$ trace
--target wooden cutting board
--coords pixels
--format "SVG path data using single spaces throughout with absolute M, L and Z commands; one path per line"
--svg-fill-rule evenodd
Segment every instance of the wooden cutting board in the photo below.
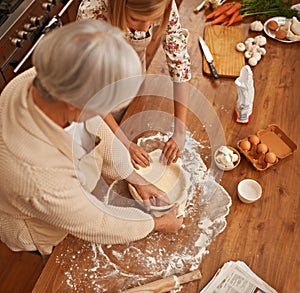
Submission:
M 235 77 L 239 77 L 241 68 L 245 65 L 245 59 L 243 54 L 235 49 L 237 43 L 243 42 L 243 34 L 241 28 L 234 26 L 213 25 L 205 26 L 204 35 L 204 39 L 210 50 L 214 59 L 213 63 L 217 71 L 220 76 Z M 210 69 L 204 57 L 203 59 L 203 70 L 205 74 L 211 75 Z

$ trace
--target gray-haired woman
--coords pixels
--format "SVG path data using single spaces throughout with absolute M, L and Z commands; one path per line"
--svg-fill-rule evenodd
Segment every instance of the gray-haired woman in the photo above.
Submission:
M 108 206 L 97 199 L 92 193 L 102 173 L 114 179 L 124 178 L 133 184 L 146 200 L 154 196 L 166 196 L 163 192 L 136 174 L 130 162 L 130 157 L 122 143 L 118 141 L 105 123 L 101 124 L 97 131 L 98 142 L 88 123 L 90 117 L 107 113 L 120 101 L 120 92 L 128 96 L 134 95 L 132 85 L 128 93 L 124 93 L 124 85 L 120 80 L 126 80 L 137 87 L 141 68 L 139 58 L 131 47 L 124 39 L 120 31 L 103 22 L 88 20 L 66 25 L 47 34 L 38 45 L 33 56 L 34 68 L 24 72 L 11 81 L 2 92 L 0 102 L 0 233 L 1 240 L 14 251 L 26 250 L 31 251 L 37 250 L 44 255 L 50 254 L 54 246 L 63 240 L 68 233 L 89 241 L 100 243 L 122 243 L 143 238 L 152 231 L 175 232 L 181 227 L 182 218 L 176 218 L 176 207 L 163 217 L 154 219 L 148 214 L 136 208 Z M 81 131 L 74 131 L 74 126 L 79 127 Z

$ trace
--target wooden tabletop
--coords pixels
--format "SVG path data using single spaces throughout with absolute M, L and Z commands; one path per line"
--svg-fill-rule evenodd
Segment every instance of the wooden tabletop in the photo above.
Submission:
M 227 191 L 233 201 L 226 219 L 227 227 L 207 248 L 209 253 L 204 256 L 199 268 L 202 274 L 202 280 L 184 284 L 180 292 L 199 292 L 209 281 L 220 267 L 226 262 L 232 260 L 243 260 L 255 273 L 279 292 L 286 293 L 300 292 L 299 278 L 300 272 L 300 229 L 299 154 L 299 150 L 279 161 L 279 163 L 263 171 L 257 171 L 243 155 L 241 162 L 237 168 L 222 175 L 221 184 Z M 198 36 L 203 34 L 204 27 L 206 26 L 204 12 L 193 14 L 193 8 L 199 4 L 199 0 L 182 1 L 180 8 L 182 26 L 189 29 L 189 50 L 191 57 L 193 78 L 190 85 L 204 95 L 219 119 L 228 145 L 236 146 L 237 141 L 273 124 L 278 125 L 295 143 L 299 148 L 300 142 L 299 128 L 300 58 L 300 43 L 285 44 L 268 38 L 266 48 L 267 53 L 256 67 L 252 68 L 255 88 L 253 115 L 249 124 L 238 124 L 232 118 L 237 96 L 237 91 L 233 78 L 221 78 L 217 80 L 202 74 L 202 64 L 204 60 L 198 46 Z M 116 292 L 127 285 L 125 281 L 120 288 L 113 277 L 114 268 L 109 267 L 96 258 L 102 253 L 97 247 L 70 236 L 54 249 L 37 283 L 33 292 Z M 252 204 L 244 204 L 237 198 L 237 186 L 240 180 L 246 178 L 257 180 L 262 185 L 263 193 L 261 199 Z M 125 120 L 142 111 L 152 109 L 171 112 L 170 101 L 155 103 L 149 98 L 133 101 L 126 114 Z M 163 50 L 159 48 L 148 70 L 149 73 L 168 75 Z M 188 116 L 187 128 L 194 134 L 196 139 L 203 142 L 206 138 L 203 127 L 193 114 Z M 121 277 L 130 280 L 139 267 L 139 258 L 127 257 L 127 273 Z M 211 149 L 207 148 L 199 151 L 206 164 L 211 165 Z M 136 243 L 138 247 L 152 245 L 153 239 L 147 238 Z M 110 275 L 103 279 L 103 284 L 99 284 L 95 279 L 96 274 L 104 276 L 109 271 Z M 249 35 L 248 29 L 249 23 L 240 24 L 245 38 Z M 186 230 L 181 235 L 188 232 L 193 220 L 185 217 Z M 147 283 L 153 279 L 145 277 L 142 283 Z M 115 246 L 121 251 L 125 246 Z M 171 240 L 169 246 L 175 245 Z M 130 251 L 134 256 L 135 250 Z

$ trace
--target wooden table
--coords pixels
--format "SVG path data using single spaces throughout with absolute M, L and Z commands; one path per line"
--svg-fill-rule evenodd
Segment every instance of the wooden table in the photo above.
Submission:
M 204 257 L 200 267 L 203 279 L 183 286 L 181 292 L 199 292 L 208 282 L 224 263 L 231 260 L 242 260 L 259 276 L 279 292 L 286 293 L 300 292 L 299 278 L 300 272 L 300 259 L 299 255 L 300 247 L 300 226 L 299 158 L 299 150 L 267 170 L 259 172 L 243 157 L 239 166 L 231 172 L 224 172 L 221 183 L 232 197 L 232 204 L 227 220 L 227 227 L 208 248 L 209 254 Z M 199 0 L 183 1 L 180 8 L 183 26 L 189 29 L 190 33 L 189 42 L 189 51 L 191 55 L 193 77 L 190 84 L 204 94 L 218 115 L 226 137 L 227 144 L 235 146 L 237 141 L 264 128 L 273 123 L 278 124 L 299 147 L 300 143 L 299 129 L 300 57 L 300 43 L 286 44 L 269 39 L 266 46 L 267 54 L 253 70 L 255 89 L 255 97 L 252 121 L 246 125 L 236 123 L 232 118 L 237 95 L 236 87 L 232 78 L 222 78 L 215 80 L 211 77 L 204 76 L 202 72 L 202 59 L 197 40 L 198 36 L 202 35 L 205 24 L 204 19 L 204 13 L 194 14 L 192 9 L 198 4 Z M 33 292 L 98 292 L 69 285 L 66 270 L 69 260 L 62 257 L 68 251 L 74 254 L 81 248 L 81 257 L 74 255 L 76 266 L 76 271 L 79 279 L 88 262 L 84 254 L 84 250 L 91 251 L 89 244 L 69 236 L 61 244 L 56 247 L 40 277 Z M 263 189 L 263 197 L 255 203 L 249 205 L 241 203 L 237 197 L 237 183 L 244 178 L 251 178 L 259 181 Z M 168 110 L 169 106 L 162 103 L 153 104 L 150 98 L 142 103 L 138 99 L 129 107 L 125 119 L 141 111 L 155 108 Z M 167 74 L 163 51 L 159 48 L 148 71 L 155 74 Z M 197 131 L 197 125 L 193 117 L 188 119 L 188 128 L 192 131 Z M 105 268 L 100 266 L 94 269 L 101 273 L 105 274 Z M 246 38 L 248 31 L 248 24 L 242 26 Z M 201 140 L 201 131 L 196 139 Z M 143 245 L 147 245 L 146 238 Z M 57 260 L 63 260 L 63 264 Z

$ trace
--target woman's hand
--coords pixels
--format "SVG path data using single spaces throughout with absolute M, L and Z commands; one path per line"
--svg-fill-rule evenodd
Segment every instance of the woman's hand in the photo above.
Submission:
M 145 151 L 140 147 L 136 144 L 130 141 L 122 130 L 117 123 L 111 113 L 108 113 L 104 118 L 104 120 L 121 142 L 125 145 L 128 150 L 130 154 L 132 164 L 135 169 L 139 169 L 138 165 L 139 166 L 146 167 L 150 165 L 150 158 L 147 152 Z
M 150 165 L 150 158 L 148 153 L 142 148 L 136 144 L 132 142 L 131 141 L 129 148 L 129 152 L 131 157 L 131 161 L 135 169 L 139 169 L 139 166 L 144 167 L 146 167 Z
M 177 217 L 178 209 L 178 205 L 175 205 L 169 212 L 160 217 L 154 218 L 155 225 L 154 227 L 154 231 L 157 231 L 167 233 L 176 233 L 181 228 L 183 221 L 183 216 Z
M 163 164 L 169 165 L 172 163 L 176 163 L 176 162 L 181 155 L 181 150 L 183 149 L 185 142 L 185 132 L 184 132 L 180 134 L 175 134 L 165 143 L 160 160 Z
M 136 184 L 134 185 L 138 193 L 142 198 L 144 202 L 144 205 L 147 211 L 151 210 L 150 209 L 150 205 L 155 206 L 160 206 L 169 205 L 170 201 L 166 193 L 161 190 L 154 185 L 145 181 L 147 183 L 141 184 Z
M 179 148 L 173 138 L 170 138 L 165 144 L 161 154 L 160 161 L 164 164 L 169 165 L 172 163 L 176 163 L 177 159 L 180 157 L 181 153 Z

